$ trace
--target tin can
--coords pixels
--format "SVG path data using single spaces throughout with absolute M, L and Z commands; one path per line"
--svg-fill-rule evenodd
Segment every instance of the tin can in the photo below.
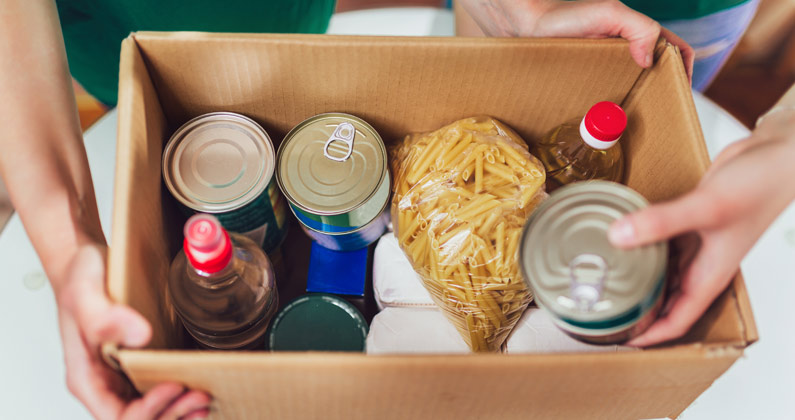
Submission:
M 604 181 L 589 181 L 571 184 L 555 191 L 531 216 L 524 228 L 520 244 L 519 261 L 525 280 L 534 293 L 537 304 L 550 312 L 556 325 L 570 335 L 583 341 L 600 344 L 623 342 L 643 332 L 655 319 L 662 304 L 666 280 L 668 245 L 664 242 L 626 250 L 615 248 L 608 241 L 607 232 L 611 223 L 626 214 L 648 207 L 648 202 L 637 192 L 621 184 Z
M 272 351 L 334 351 L 365 352 L 366 340 L 368 332 L 368 324 L 362 314 L 353 305 L 339 297 L 330 294 L 319 293 L 304 295 L 292 300 L 275 316 L 268 333 L 268 348 Z
M 227 112 L 214 112 L 197 117 L 184 124 L 174 133 L 164 149 L 162 164 L 163 176 L 167 188 L 188 213 L 200 212 L 213 214 L 227 230 L 247 236 L 269 253 L 279 247 L 286 235 L 287 229 L 287 217 L 286 202 L 280 193 L 274 177 L 275 165 L 275 155 L 273 143 L 264 129 L 254 121 L 243 115 Z
M 373 127 L 358 117 L 341 113 L 326 113 L 309 118 L 292 129 L 281 143 L 278 151 L 276 176 L 278 183 L 292 210 L 305 232 L 313 239 L 324 247 L 334 250 L 354 250 L 368 246 L 382 235 L 388 223 L 387 206 L 391 187 L 387 164 L 387 153 L 382 139 Z

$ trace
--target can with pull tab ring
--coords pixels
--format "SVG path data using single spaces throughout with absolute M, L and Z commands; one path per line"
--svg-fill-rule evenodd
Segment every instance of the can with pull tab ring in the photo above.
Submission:
M 373 127 L 363 120 L 352 115 L 340 113 L 326 113 L 309 118 L 296 126 L 285 137 L 278 150 L 276 175 L 277 181 L 293 212 L 308 235 L 325 248 L 342 251 L 361 249 L 376 241 L 384 232 L 388 223 L 388 214 L 385 210 L 389 201 L 390 185 L 386 149 L 380 136 Z
M 549 312 L 557 326 L 570 335 L 583 341 L 600 344 L 624 342 L 642 333 L 655 319 L 662 304 L 666 280 L 668 246 L 666 242 L 625 250 L 612 247 L 607 238 L 607 232 L 611 223 L 626 214 L 648 207 L 648 202 L 637 192 L 621 184 L 604 181 L 588 181 L 571 184 L 555 191 L 531 216 L 523 230 L 518 258 L 524 278 L 534 293 L 537 304 Z

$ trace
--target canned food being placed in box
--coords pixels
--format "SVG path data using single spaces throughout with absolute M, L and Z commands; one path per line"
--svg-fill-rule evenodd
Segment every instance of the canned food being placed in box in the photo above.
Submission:
M 639 334 L 653 322 L 662 303 L 665 286 L 668 246 L 666 242 L 625 250 L 615 248 L 608 242 L 607 231 L 612 222 L 624 215 L 646 207 L 648 203 L 640 194 L 623 185 L 605 181 L 588 181 L 572 184 L 558 189 L 532 214 L 523 231 L 518 259 L 525 279 L 534 293 L 539 306 L 549 311 L 557 326 L 574 337 L 592 343 L 616 343 L 625 341 Z
M 172 195 L 190 212 L 212 213 L 227 230 L 246 235 L 267 252 L 275 250 L 281 243 L 286 235 L 286 204 L 274 180 L 275 160 L 274 146 L 269 136 L 261 126 L 249 118 L 242 115 L 228 112 L 215 112 L 196 117 L 183 125 L 174 133 L 165 148 L 162 162 L 163 178 Z
M 387 206 L 390 190 L 390 179 L 387 166 L 387 152 L 382 140 L 373 127 L 358 117 L 341 113 L 326 113 L 309 118 L 292 129 L 281 143 L 278 153 L 276 178 L 295 215 L 308 235 L 324 247 L 335 250 L 352 250 L 366 247 L 382 235 L 388 223 Z

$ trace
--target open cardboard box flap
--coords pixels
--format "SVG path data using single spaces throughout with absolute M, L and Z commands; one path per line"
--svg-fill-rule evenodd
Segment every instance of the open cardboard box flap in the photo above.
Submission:
M 135 33 L 123 42 L 121 58 L 118 147 L 112 245 L 109 258 L 108 289 L 113 298 L 138 310 L 153 324 L 153 341 L 146 350 L 118 350 L 112 355 L 138 388 L 144 391 L 160 381 L 176 381 L 213 393 L 219 414 L 226 418 L 470 418 L 566 417 L 631 418 L 676 416 L 737 359 L 757 335 L 742 277 L 738 276 L 686 337 L 667 347 L 635 352 L 594 354 L 422 356 L 373 356 L 342 354 L 224 353 L 174 350 L 182 344 L 182 332 L 165 294 L 168 265 L 179 248 L 182 217 L 161 181 L 161 152 L 172 131 L 192 117 L 223 109 L 248 115 L 263 125 L 277 144 L 290 128 L 311 115 L 333 111 L 352 113 L 370 122 L 389 144 L 409 133 L 432 130 L 463 117 L 486 114 L 504 121 L 530 142 L 563 121 L 581 115 L 596 101 L 609 100 L 623 104 L 631 120 L 622 144 L 628 158 L 627 183 L 652 201 L 668 200 L 693 188 L 710 164 L 687 82 L 676 47 L 660 43 L 655 66 L 644 71 L 633 63 L 622 40 L 412 38 L 180 33 Z M 293 229 L 283 251 L 288 265 L 306 265 L 306 242 L 299 229 Z M 300 285 L 304 271 L 294 269 L 290 283 Z

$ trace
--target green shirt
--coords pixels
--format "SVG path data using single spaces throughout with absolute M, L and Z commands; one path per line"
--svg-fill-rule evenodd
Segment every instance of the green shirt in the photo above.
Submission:
M 337 0 L 56 0 L 64 37 L 70 71 L 89 93 L 108 105 L 115 105 L 117 99 L 120 47 L 121 41 L 133 31 L 151 30 L 156 31 L 176 31 L 302 33 L 325 33 Z
M 749 0 L 620 0 L 626 5 L 658 21 L 686 19 L 692 19 L 701 17 L 727 9 L 738 5 L 744 3 Z

